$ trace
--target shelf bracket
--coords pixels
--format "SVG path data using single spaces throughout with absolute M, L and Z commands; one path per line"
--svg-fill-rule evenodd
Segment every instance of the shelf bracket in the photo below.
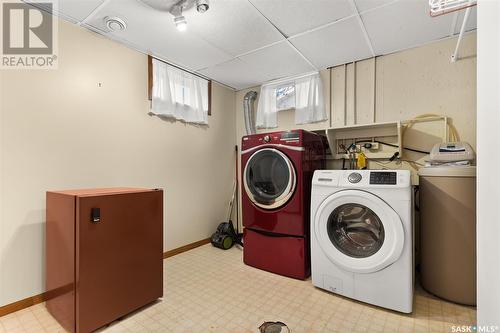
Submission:
M 457 61 L 459 58 L 459 53 L 458 55 L 460 45 L 464 34 L 466 25 L 470 14 L 471 8 L 472 7 L 468 7 L 465 12 L 464 18 L 462 24 L 454 53 L 453 54 L 451 57 L 451 61 L 452 63 Z

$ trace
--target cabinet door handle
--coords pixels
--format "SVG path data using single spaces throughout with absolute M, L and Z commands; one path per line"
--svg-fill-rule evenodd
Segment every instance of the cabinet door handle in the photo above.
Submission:
M 91 222 L 96 223 L 100 222 L 101 215 L 100 212 L 100 208 L 92 208 L 91 211 Z

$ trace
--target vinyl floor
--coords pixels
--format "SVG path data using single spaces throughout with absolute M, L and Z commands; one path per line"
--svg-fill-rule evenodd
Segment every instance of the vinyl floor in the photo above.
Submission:
M 368 305 L 326 292 L 313 287 L 310 280 L 301 281 L 280 276 L 243 265 L 241 249 L 235 248 L 224 251 L 206 245 L 164 260 L 164 298 L 125 317 L 98 331 L 101 332 L 218 332 L 259 332 L 259 326 L 266 321 L 279 321 L 286 323 L 292 333 L 334 332 L 452 332 L 452 327 L 474 325 L 476 318 L 476 308 L 458 305 L 444 301 L 430 295 L 417 286 L 414 301 L 414 312 L 408 315 Z M 0 332 L 65 332 L 47 311 L 43 303 L 0 318 Z

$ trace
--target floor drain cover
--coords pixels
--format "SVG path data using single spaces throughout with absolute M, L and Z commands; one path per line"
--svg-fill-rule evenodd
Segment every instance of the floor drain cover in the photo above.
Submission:
M 287 326 L 287 325 L 281 322 L 264 322 L 259 328 L 261 333 L 290 333 L 290 329 Z

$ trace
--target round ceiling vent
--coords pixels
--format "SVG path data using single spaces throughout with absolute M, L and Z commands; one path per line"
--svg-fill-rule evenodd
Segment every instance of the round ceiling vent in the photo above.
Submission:
M 121 18 L 115 17 L 105 17 L 104 20 L 104 22 L 106 26 L 110 31 L 114 31 L 114 32 L 118 31 L 122 31 L 126 29 L 126 23 Z

